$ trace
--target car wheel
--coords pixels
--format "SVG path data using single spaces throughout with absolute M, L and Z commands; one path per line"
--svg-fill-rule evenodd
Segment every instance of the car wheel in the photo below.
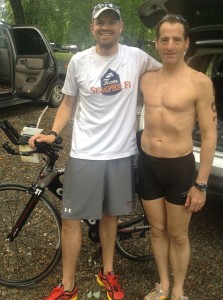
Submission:
M 63 82 L 64 81 L 58 81 L 52 86 L 52 90 L 51 91 L 49 103 L 50 107 L 58 107 L 61 103 L 63 99 L 64 95 L 62 92 Z

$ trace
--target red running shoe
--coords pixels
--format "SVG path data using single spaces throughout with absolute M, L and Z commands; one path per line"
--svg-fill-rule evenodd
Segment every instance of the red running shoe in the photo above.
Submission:
M 110 300 L 117 300 L 124 299 L 124 293 L 119 284 L 118 279 L 119 276 L 115 275 L 114 272 L 110 272 L 106 275 L 103 275 L 103 270 L 102 267 L 97 277 L 97 281 L 99 285 L 106 288 L 107 292 L 107 298 Z
M 60 283 L 57 287 L 52 290 L 49 296 L 43 299 L 44 300 L 77 300 L 78 298 L 78 294 L 77 283 L 75 286 L 73 290 L 74 291 L 66 291 L 64 290 L 64 286 L 61 284 Z

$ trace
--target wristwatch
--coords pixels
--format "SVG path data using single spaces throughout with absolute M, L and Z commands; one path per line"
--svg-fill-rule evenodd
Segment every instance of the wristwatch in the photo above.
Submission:
M 208 185 L 204 183 L 200 183 L 194 182 L 194 185 L 198 190 L 202 191 L 206 191 L 208 186 Z
M 55 131 L 51 131 L 47 134 L 50 135 L 54 135 L 57 139 L 58 135 Z

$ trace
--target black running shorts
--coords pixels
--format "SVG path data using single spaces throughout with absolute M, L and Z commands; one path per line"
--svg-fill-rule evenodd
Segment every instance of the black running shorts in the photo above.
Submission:
M 173 204 L 180 205 L 184 205 L 186 200 L 187 193 L 193 184 L 195 176 L 195 159 L 193 153 L 187 155 L 182 157 L 172 158 L 159 158 L 153 157 L 147 154 L 141 150 L 139 156 L 139 168 L 138 172 L 139 178 L 139 189 L 141 198 L 145 200 L 152 200 L 157 199 L 163 197 L 169 202 Z

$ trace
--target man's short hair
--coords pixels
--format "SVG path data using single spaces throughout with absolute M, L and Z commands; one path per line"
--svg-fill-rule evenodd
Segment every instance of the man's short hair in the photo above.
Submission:
M 166 22 L 173 24 L 178 23 L 182 24 L 184 28 L 184 36 L 186 40 L 189 36 L 189 33 L 190 27 L 188 22 L 185 18 L 180 15 L 173 14 L 169 14 L 167 15 L 166 15 L 161 19 L 157 25 L 156 30 L 156 36 L 157 40 L 159 38 L 160 30 L 161 25 Z

